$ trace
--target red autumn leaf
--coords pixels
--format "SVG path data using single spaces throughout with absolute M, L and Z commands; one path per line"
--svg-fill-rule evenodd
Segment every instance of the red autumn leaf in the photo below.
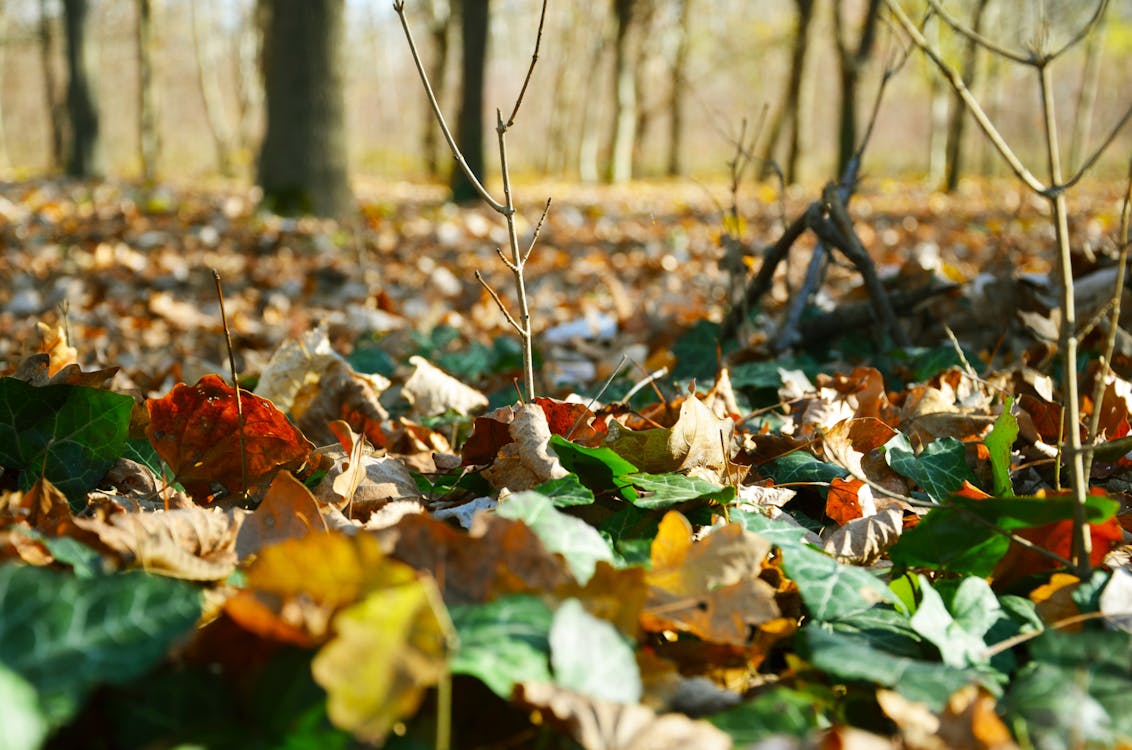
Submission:
M 552 434 L 559 435 L 580 444 L 591 447 L 599 446 L 607 433 L 603 420 L 594 424 L 595 415 L 583 404 L 542 397 L 534 399 L 546 415 L 548 425 Z
M 196 502 L 206 502 L 223 497 L 242 497 L 246 489 L 255 489 L 268 483 L 280 469 L 297 470 L 309 459 L 313 446 L 270 401 L 246 392 L 241 393 L 243 420 L 242 431 L 234 390 L 216 375 L 206 375 L 194 386 L 178 384 L 164 397 L 147 401 L 150 420 L 146 434 L 157 453 L 173 470 L 177 479 Z M 245 464 L 242 456 L 246 456 L 246 488 L 244 484 Z
M 473 425 L 473 431 L 461 450 L 463 465 L 468 466 L 492 463 L 500 448 L 513 441 L 509 428 L 517 410 L 511 406 L 504 406 L 475 418 Z
M 994 571 L 993 579 L 997 586 L 1002 586 L 1027 576 L 1056 569 L 1062 566 L 1058 562 L 1034 550 L 1012 541 L 1009 548 Z M 1040 548 L 1054 553 L 1070 560 L 1072 552 L 1073 524 L 1069 519 L 1037 527 L 1019 530 L 1015 533 Z M 1115 517 L 1098 524 L 1089 524 L 1092 546 L 1090 565 L 1094 567 L 1102 565 L 1106 555 L 1122 541 L 1124 531 Z

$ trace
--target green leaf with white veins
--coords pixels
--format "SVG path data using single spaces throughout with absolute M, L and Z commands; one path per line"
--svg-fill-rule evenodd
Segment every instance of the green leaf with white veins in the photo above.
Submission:
M 885 446 L 886 456 L 889 464 L 894 471 L 914 481 L 937 503 L 960 489 L 965 481 L 975 483 L 975 478 L 965 460 L 966 448 L 960 440 L 948 437 L 938 439 L 929 444 L 919 455 L 914 454 L 906 437 L 901 434 L 889 441 Z

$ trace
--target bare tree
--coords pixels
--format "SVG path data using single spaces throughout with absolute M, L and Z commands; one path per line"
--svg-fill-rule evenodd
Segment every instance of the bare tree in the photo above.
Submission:
M 87 39 L 89 31 L 89 8 L 87 0 L 63 0 L 68 78 L 66 105 L 70 132 L 66 160 L 66 170 L 69 175 L 82 178 L 96 176 L 101 173 L 100 124 L 92 87 L 92 76 L 87 55 Z
M 425 3 L 428 13 L 428 18 L 426 26 L 432 49 L 432 56 L 429 67 L 429 78 L 433 83 L 438 99 L 444 101 L 445 82 L 449 56 L 449 33 L 452 11 L 448 0 L 429 0 Z M 434 179 L 441 176 L 441 168 L 439 158 L 439 134 L 431 112 L 426 109 L 423 114 L 425 119 L 422 129 L 422 147 L 427 174 Z
M 683 173 L 682 153 L 684 136 L 684 121 L 682 104 L 687 92 L 687 74 L 690 43 L 691 0 L 676 0 L 678 7 L 678 22 L 677 41 L 671 69 L 669 106 L 670 116 L 670 133 L 667 172 L 668 176 L 677 176 Z
M 457 118 L 457 144 L 467 163 L 471 173 L 482 176 L 484 172 L 484 117 L 483 100 L 489 21 L 489 0 L 461 0 L 462 77 L 460 105 Z M 453 200 L 457 202 L 477 201 L 479 195 L 463 170 L 457 169 L 452 172 L 450 183 Z
M 53 51 L 53 29 L 52 16 L 49 5 L 49 0 L 39 0 L 38 34 L 40 62 L 44 83 L 44 91 L 49 130 L 49 163 L 52 170 L 62 170 L 64 159 L 65 110 L 60 96 Z
M 619 183 L 631 179 L 638 121 L 638 97 L 636 77 L 636 70 L 639 48 L 639 36 L 635 31 L 636 20 L 646 0 L 613 0 L 615 26 L 614 45 L 615 64 L 614 83 L 614 122 L 608 178 L 610 182 Z
M 841 97 L 838 133 L 838 151 L 837 174 L 844 174 L 858 144 L 857 99 L 857 89 L 862 71 L 870 56 L 875 43 L 881 0 L 869 0 L 860 20 L 855 46 L 850 43 L 845 3 L 838 1 L 833 2 L 835 35 Z
M 802 82 L 808 50 L 808 33 L 814 14 L 815 0 L 794 0 L 797 14 L 787 81 L 783 96 L 783 101 L 769 127 L 767 133 L 764 164 L 768 165 L 776 149 L 784 127 L 788 127 L 786 158 L 783 162 L 783 177 L 788 184 L 798 180 L 798 165 L 800 158 L 800 135 L 802 128 L 800 109 L 800 101 Z
M 956 189 L 962 172 L 962 154 L 963 137 L 968 114 L 960 96 L 953 92 L 949 113 L 946 134 L 944 176 L 944 190 L 949 193 Z M 966 38 L 961 64 L 961 77 L 966 87 L 970 88 L 975 81 L 978 47 L 974 39 Z M 970 27 L 976 34 L 980 34 L 988 0 L 977 0 L 972 10 Z
M 263 53 L 267 122 L 259 157 L 258 176 L 266 205 L 281 213 L 308 213 L 336 217 L 345 215 L 353 200 L 348 186 L 342 65 L 338 54 L 342 46 L 345 0 L 267 0 Z
M 207 20 L 206 14 L 208 3 L 198 0 L 190 4 L 190 29 L 193 46 L 198 87 L 205 117 L 214 146 L 217 168 L 222 175 L 229 176 L 233 173 L 232 155 L 233 147 L 233 138 L 231 130 L 223 111 L 222 92 L 216 75 L 217 35 L 204 26 Z
M 0 0 L 0 90 L 4 81 L 4 60 L 7 47 L 8 18 L 6 4 Z M 7 145 L 7 137 L 4 122 L 4 114 L 2 97 L 0 97 L 0 169 L 7 168 L 10 164 Z
M 137 0 L 136 40 L 138 72 L 138 114 L 139 156 L 143 182 L 152 183 L 156 177 L 157 163 L 160 147 L 160 139 L 157 118 L 156 90 L 154 85 L 153 56 L 152 0 Z

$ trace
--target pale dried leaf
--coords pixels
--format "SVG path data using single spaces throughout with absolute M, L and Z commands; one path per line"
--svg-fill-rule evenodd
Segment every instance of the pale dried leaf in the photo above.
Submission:
M 282 411 L 290 411 L 296 396 L 304 385 L 315 383 L 334 366 L 346 364 L 344 359 L 332 349 L 325 327 L 320 326 L 304 335 L 299 339 L 288 339 L 276 350 L 260 378 L 255 392 L 275 403 Z M 369 375 L 368 380 L 378 393 L 389 387 L 389 381 L 379 375 Z
M 488 400 L 483 394 L 449 375 L 419 356 L 412 356 L 409 361 L 416 369 L 403 386 L 402 393 L 419 415 L 428 416 L 440 415 L 450 410 L 464 415 L 488 405 Z
M 518 409 L 513 420 L 507 427 L 513 441 L 500 448 L 495 461 L 483 474 L 496 489 L 505 488 L 513 492 L 531 489 L 548 480 L 567 476 L 567 472 L 549 446 L 551 434 L 544 410 L 536 404 L 526 404 Z
M 712 750 L 727 750 L 733 746 L 728 735 L 706 722 L 691 719 L 681 714 L 657 714 L 651 709 L 639 704 L 623 704 L 592 699 L 553 685 L 529 683 L 516 685 L 515 700 L 524 707 L 539 710 L 567 731 L 586 750 Z
M 874 514 L 852 520 L 835 530 L 823 543 L 823 548 L 843 562 L 859 565 L 868 566 L 878 561 L 899 538 L 903 529 L 903 513 L 897 509 L 887 509 Z M 868 490 L 867 484 L 861 491 Z
M 199 507 L 148 513 L 119 513 L 106 521 L 78 517 L 74 519 L 76 525 L 97 535 L 103 543 L 123 556 L 126 562 L 145 569 L 149 572 L 187 580 L 208 581 L 225 579 L 234 571 L 237 563 L 236 542 L 239 529 L 249 512 L 241 509 L 209 510 Z

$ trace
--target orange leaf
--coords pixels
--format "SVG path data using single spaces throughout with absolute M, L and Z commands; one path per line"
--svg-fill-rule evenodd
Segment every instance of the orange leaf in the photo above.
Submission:
M 247 392 L 241 393 L 243 426 L 238 415 L 234 390 L 216 375 L 205 375 L 194 387 L 179 383 L 166 396 L 147 402 L 150 419 L 146 434 L 157 453 L 168 463 L 194 500 L 205 503 L 224 497 L 239 499 L 249 490 L 263 486 L 281 469 L 296 470 L 309 459 L 313 446 L 271 402 Z M 246 456 L 246 488 L 244 484 L 244 462 L 241 455 Z
M 865 485 L 860 479 L 842 479 L 834 476 L 828 491 L 825 513 L 839 525 L 843 525 L 852 520 L 863 517 L 858 495 L 859 489 Z

